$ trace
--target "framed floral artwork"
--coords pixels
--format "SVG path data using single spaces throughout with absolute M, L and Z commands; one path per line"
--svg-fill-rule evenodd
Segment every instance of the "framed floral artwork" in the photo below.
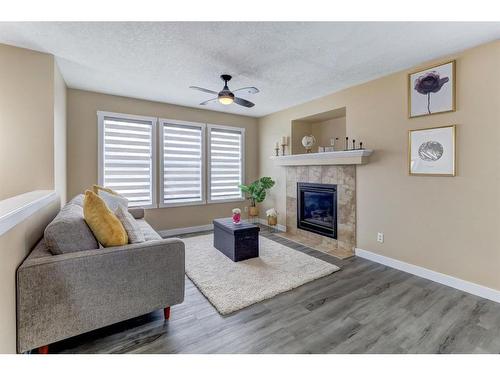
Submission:
M 407 75 L 408 76 L 408 113 L 409 118 L 417 117 L 453 111 L 455 111 L 455 93 L 456 89 L 455 76 L 455 60 Z
M 440 127 L 411 130 L 409 132 L 408 160 L 409 175 L 447 176 L 455 176 L 456 172 L 456 152 L 455 148 L 456 128 L 454 125 Z

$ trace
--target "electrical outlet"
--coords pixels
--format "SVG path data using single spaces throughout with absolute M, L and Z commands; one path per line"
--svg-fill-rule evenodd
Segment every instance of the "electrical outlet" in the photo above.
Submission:
M 244 212 L 248 212 L 248 206 L 245 206 L 244 208 Z
M 384 241 L 384 233 L 382 232 L 378 232 L 377 236 L 377 240 L 379 243 L 383 243 Z

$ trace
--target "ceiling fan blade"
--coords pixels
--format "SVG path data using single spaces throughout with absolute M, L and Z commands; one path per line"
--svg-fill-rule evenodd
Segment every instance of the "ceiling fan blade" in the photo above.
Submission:
M 254 94 L 259 93 L 259 89 L 258 89 L 255 87 L 245 87 L 233 91 L 233 93 L 241 91 L 243 91 L 249 94 Z
M 216 94 L 216 95 L 219 93 L 208 89 L 207 89 L 195 86 L 189 86 L 189 88 L 201 91 L 207 93 Z
M 206 105 L 212 102 L 214 102 L 218 101 L 218 98 L 214 98 L 207 100 L 199 104 L 202 105 Z
M 242 106 L 250 108 L 254 106 L 255 104 L 247 100 L 237 97 L 234 98 L 234 103 L 238 104 Z

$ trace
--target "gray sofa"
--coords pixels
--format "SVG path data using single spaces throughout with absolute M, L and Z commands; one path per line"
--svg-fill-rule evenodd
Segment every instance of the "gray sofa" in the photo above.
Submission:
M 164 309 L 166 320 L 169 316 L 170 306 L 184 302 L 184 243 L 179 239 L 162 239 L 143 218 L 144 214 L 142 209 L 130 209 L 139 224 L 146 238 L 145 242 L 116 247 L 88 249 L 53 255 L 43 238 L 17 269 L 17 349 L 19 353 L 38 348 L 40 352 L 47 352 L 49 344 L 77 335 L 160 309 Z M 67 210 L 63 208 L 54 221 L 61 220 L 68 224 L 67 215 L 79 215 L 78 210 Z M 72 200 L 69 204 L 81 205 L 82 196 Z

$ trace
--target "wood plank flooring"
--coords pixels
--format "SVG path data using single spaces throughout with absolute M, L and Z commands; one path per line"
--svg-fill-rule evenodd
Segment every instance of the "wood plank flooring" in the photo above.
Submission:
M 171 307 L 171 319 L 165 323 L 161 310 L 51 345 L 51 353 L 500 353 L 500 304 L 496 303 L 357 257 L 340 260 L 292 242 L 273 234 L 263 227 L 261 235 L 341 267 L 340 271 L 225 317 L 221 317 L 190 280 L 186 279 L 185 303 Z

